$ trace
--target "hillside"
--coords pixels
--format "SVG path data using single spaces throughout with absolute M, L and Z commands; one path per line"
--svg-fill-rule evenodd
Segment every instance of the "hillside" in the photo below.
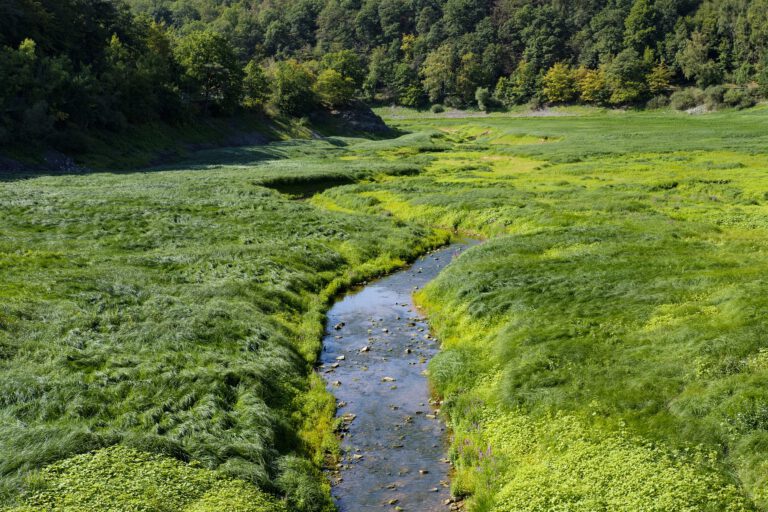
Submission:
M 768 10 L 763 0 L 632 0 L 570 1 L 380 0 L 350 1 L 328 0 L 214 2 L 207 0 L 11 0 L 0 5 L 0 16 L 8 22 L 0 33 L 0 147 L 29 149 L 30 140 L 41 149 L 53 147 L 67 154 L 86 154 L 93 149 L 92 134 L 119 134 L 140 125 L 185 126 L 212 116 L 226 118 L 243 111 L 302 118 L 318 110 L 336 108 L 357 100 L 424 108 L 431 104 L 501 110 L 530 102 L 534 106 L 577 102 L 600 105 L 664 107 L 670 103 L 681 110 L 703 105 L 710 109 L 752 106 L 768 92 Z

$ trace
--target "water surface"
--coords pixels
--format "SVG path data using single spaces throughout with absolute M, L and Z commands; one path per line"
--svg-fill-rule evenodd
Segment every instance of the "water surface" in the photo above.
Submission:
M 327 334 L 324 339 L 320 370 L 338 403 L 338 413 L 345 425 L 342 441 L 344 456 L 340 468 L 331 475 L 334 496 L 341 512 L 396 510 L 429 512 L 448 509 L 444 502 L 449 499 L 448 478 L 450 466 L 445 458 L 446 443 L 444 426 L 439 416 L 439 404 L 431 400 L 425 372 L 427 362 L 438 350 L 438 342 L 431 337 L 427 324 L 414 306 L 411 294 L 437 276 L 439 272 L 472 243 L 468 242 L 451 245 L 421 258 L 411 267 L 384 278 L 344 297 L 329 310 Z

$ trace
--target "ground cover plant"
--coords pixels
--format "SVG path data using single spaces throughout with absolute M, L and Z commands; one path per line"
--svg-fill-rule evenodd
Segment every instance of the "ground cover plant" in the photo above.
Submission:
M 366 162 L 337 162 L 342 140 L 279 143 L 262 148 L 209 152 L 179 166 L 145 172 L 41 177 L 0 181 L 0 408 L 0 503 L 7 506 L 77 510 L 279 510 L 326 510 L 330 506 L 328 486 L 318 468 L 333 448 L 333 401 L 311 369 L 317 355 L 325 306 L 341 288 L 392 268 L 445 239 L 426 229 L 390 218 L 328 212 L 267 187 L 287 181 L 317 187 L 322 180 L 363 179 L 384 171 L 384 167 Z M 389 165 L 386 172 L 409 172 L 405 167 Z M 169 458 L 196 464 L 193 468 L 169 462 Z
M 697 117 L 670 113 L 600 113 L 543 118 L 503 117 L 450 119 L 398 112 L 397 127 L 422 133 L 419 149 L 409 150 L 390 142 L 369 143 L 357 158 L 406 158 L 425 166 L 422 174 L 334 188 L 312 199 L 316 204 L 337 210 L 366 211 L 489 238 L 485 244 L 468 252 L 419 295 L 445 348 L 430 366 L 430 375 L 455 433 L 450 454 L 458 469 L 452 487 L 474 511 L 634 511 L 765 510 L 768 506 L 766 359 L 766 203 L 768 186 L 765 109 Z

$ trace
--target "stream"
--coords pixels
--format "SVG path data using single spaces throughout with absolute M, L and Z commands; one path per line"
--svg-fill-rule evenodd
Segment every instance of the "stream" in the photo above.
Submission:
M 339 417 L 343 420 L 342 441 L 343 458 L 339 467 L 331 474 L 334 498 L 341 512 L 400 510 L 428 512 L 450 510 L 449 476 L 450 465 L 445 457 L 447 445 L 445 427 L 439 416 L 439 404 L 431 399 L 425 371 L 428 360 L 438 352 L 439 344 L 431 335 L 426 321 L 414 306 L 411 293 L 429 282 L 458 255 L 473 244 L 466 242 L 453 244 L 422 257 L 411 266 L 350 293 L 334 305 L 328 313 L 328 327 L 324 339 L 319 371 L 324 375 L 328 388 L 336 396 Z

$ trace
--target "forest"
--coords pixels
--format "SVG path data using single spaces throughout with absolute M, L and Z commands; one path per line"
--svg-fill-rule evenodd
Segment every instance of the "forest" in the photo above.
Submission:
M 768 6 L 764 0 L 537 0 L 290 0 L 7 0 L 0 4 L 0 130 L 0 145 L 12 146 L 35 139 L 73 153 L 88 149 L 87 133 L 95 131 L 119 132 L 129 126 L 150 123 L 182 124 L 200 116 L 228 116 L 238 111 L 270 112 L 300 118 L 319 108 L 335 108 L 359 99 L 375 104 L 394 104 L 412 107 L 502 109 L 523 105 L 582 103 L 610 106 L 694 108 L 749 107 L 768 92 Z

